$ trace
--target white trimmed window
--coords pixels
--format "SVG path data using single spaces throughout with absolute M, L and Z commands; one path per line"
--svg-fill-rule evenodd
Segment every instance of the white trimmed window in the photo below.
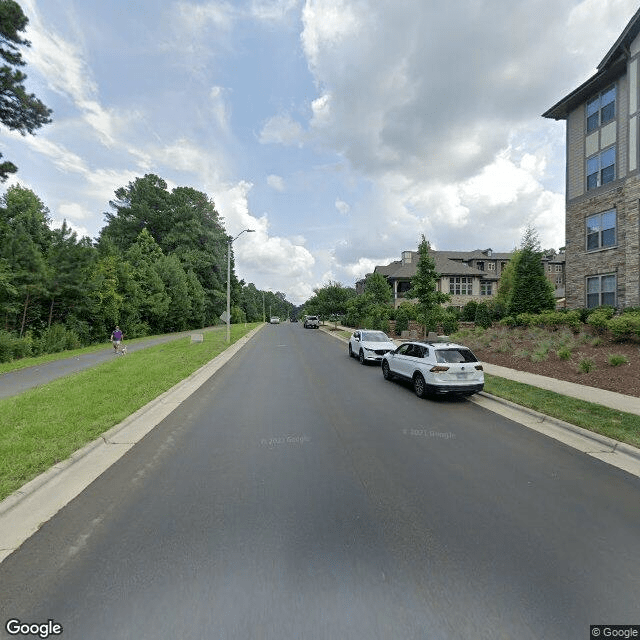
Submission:
M 616 151 L 615 145 L 587 159 L 587 191 L 599 187 L 612 181 L 615 179 Z
M 604 91 L 587 103 L 587 132 L 590 132 L 611 121 L 615 118 L 616 89 L 614 85 Z
M 492 283 L 484 282 L 482 282 L 480 286 L 480 295 L 485 296 L 491 296 L 492 294 Z
M 495 271 L 496 269 L 496 264 L 493 262 L 489 262 L 487 265 L 487 270 L 490 271 Z
M 587 251 L 592 251 L 615 246 L 616 242 L 616 209 L 611 210 L 591 216 L 586 219 L 586 247 Z
M 605 305 L 616 306 L 616 274 L 609 274 L 589 277 L 586 278 L 586 304 L 587 308 L 594 308 Z

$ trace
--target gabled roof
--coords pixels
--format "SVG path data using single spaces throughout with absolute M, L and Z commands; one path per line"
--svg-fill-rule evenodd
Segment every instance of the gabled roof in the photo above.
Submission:
M 629 47 L 640 32 L 640 8 L 631 19 L 615 43 L 608 52 L 597 67 L 597 73 L 541 115 L 545 117 L 558 120 L 566 119 L 569 113 L 592 96 L 598 91 L 605 88 L 626 72 L 627 60 L 629 56 Z
M 435 251 L 431 250 L 430 255 L 434 259 L 436 271 L 443 276 L 477 276 L 487 279 L 494 279 L 494 274 L 471 267 L 461 260 L 468 260 L 478 257 L 487 259 L 487 255 L 480 250 L 469 252 L 457 252 Z M 415 275 L 419 258 L 419 252 L 411 251 L 411 263 L 404 263 L 400 260 L 386 265 L 375 266 L 374 272 L 392 279 L 409 279 Z M 512 254 L 492 254 L 491 259 L 509 259 Z

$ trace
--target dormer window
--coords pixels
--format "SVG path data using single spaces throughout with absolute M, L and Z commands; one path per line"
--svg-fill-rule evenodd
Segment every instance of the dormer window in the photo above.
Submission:
M 615 108 L 616 90 L 615 85 L 609 88 L 587 103 L 587 132 L 590 132 L 611 121 L 615 118 Z

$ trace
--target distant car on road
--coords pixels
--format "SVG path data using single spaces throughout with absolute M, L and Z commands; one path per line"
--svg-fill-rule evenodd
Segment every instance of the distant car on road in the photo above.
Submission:
M 297 323 L 298 321 L 297 317 L 292 317 L 291 319 L 290 317 L 290 322 L 293 323 Z
M 406 342 L 393 351 L 385 354 L 382 360 L 382 372 L 385 379 L 389 380 L 398 377 L 412 382 L 416 395 L 421 398 L 428 394 L 441 394 L 470 395 L 482 391 L 484 383 L 483 367 L 468 347 L 454 343 Z
M 383 356 L 390 351 L 394 350 L 396 346 L 388 336 L 383 331 L 367 330 L 356 330 L 352 335 L 349 341 L 348 351 L 350 357 L 357 357 L 362 364 L 366 364 L 366 362 L 381 362 Z
M 320 324 L 318 317 L 314 315 L 309 315 L 305 317 L 304 324 L 304 328 L 313 328 L 318 329 Z
M 279 324 L 280 322 L 280 318 L 275 316 L 274 316 L 270 318 L 270 323 L 273 324 Z

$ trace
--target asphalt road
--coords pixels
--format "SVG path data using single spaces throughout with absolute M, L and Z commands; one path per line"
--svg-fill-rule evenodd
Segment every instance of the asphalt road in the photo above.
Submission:
M 589 624 L 640 624 L 640 480 L 463 400 L 419 400 L 407 385 L 384 382 L 379 367 L 363 366 L 346 355 L 346 346 L 321 332 L 285 323 L 266 326 L 245 348 L 144 439 L 0 565 L 0 620 L 42 623 L 50 619 L 63 626 L 63 640 L 180 638 L 185 639 L 489 639 L 582 640 L 589 637 Z
M 105 345 L 104 350 L 61 359 L 1 374 L 0 375 L 0 398 L 8 397 L 19 394 L 26 390 L 49 382 L 53 380 L 97 365 L 117 357 L 110 342 Z M 194 333 L 201 333 L 212 329 L 202 329 L 191 331 L 171 334 L 140 340 L 133 342 L 125 341 L 127 348 L 127 353 L 132 353 L 138 350 L 175 340 Z

